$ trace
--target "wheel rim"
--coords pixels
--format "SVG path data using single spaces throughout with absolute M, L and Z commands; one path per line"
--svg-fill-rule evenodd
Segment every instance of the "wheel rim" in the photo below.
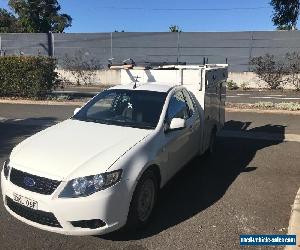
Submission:
M 147 179 L 142 185 L 139 193 L 137 210 L 138 214 L 140 220 L 144 222 L 145 221 L 148 219 L 152 211 L 154 205 L 155 191 L 155 185 L 152 179 Z

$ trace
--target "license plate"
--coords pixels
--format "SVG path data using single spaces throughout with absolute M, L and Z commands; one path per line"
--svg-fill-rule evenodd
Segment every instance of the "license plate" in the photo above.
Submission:
M 38 209 L 38 202 L 23 196 L 15 193 L 13 193 L 13 200 L 18 203 L 29 208 L 36 210 Z

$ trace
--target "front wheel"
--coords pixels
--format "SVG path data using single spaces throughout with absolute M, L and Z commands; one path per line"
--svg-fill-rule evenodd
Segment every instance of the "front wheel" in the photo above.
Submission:
M 127 223 L 127 227 L 130 229 L 137 229 L 145 227 L 149 223 L 155 204 L 157 199 L 158 185 L 158 181 L 156 176 L 152 170 L 147 170 L 142 176 L 136 187 L 130 207 Z

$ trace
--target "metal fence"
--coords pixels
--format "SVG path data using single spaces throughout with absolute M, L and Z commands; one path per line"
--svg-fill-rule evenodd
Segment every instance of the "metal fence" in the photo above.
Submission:
M 189 64 L 196 63 L 202 63 L 204 56 L 211 63 L 225 63 L 227 58 L 231 72 L 240 72 L 249 71 L 249 59 L 256 56 L 263 55 L 267 53 L 282 56 L 289 52 L 295 51 L 300 52 L 300 31 L 270 31 L 268 32 L 189 32 L 175 33 L 165 32 L 129 33 L 125 32 L 103 33 L 95 33 L 31 34 L 0 34 L 0 48 L 1 54 L 10 55 L 48 55 L 58 58 L 59 64 L 63 66 L 63 61 L 66 56 L 72 57 L 80 51 L 87 60 L 94 59 L 102 65 L 108 65 L 108 58 L 115 58 L 115 61 L 121 61 L 128 58 L 132 58 L 137 62 L 185 62 Z

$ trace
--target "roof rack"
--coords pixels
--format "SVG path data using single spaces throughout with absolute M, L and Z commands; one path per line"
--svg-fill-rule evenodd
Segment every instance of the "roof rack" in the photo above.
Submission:
M 111 69 L 164 69 L 168 68 L 169 69 L 176 66 L 182 65 L 186 65 L 186 62 L 141 62 L 137 63 L 131 58 L 129 58 L 118 63 L 113 63 L 114 58 L 107 60 L 109 61 L 108 68 Z

